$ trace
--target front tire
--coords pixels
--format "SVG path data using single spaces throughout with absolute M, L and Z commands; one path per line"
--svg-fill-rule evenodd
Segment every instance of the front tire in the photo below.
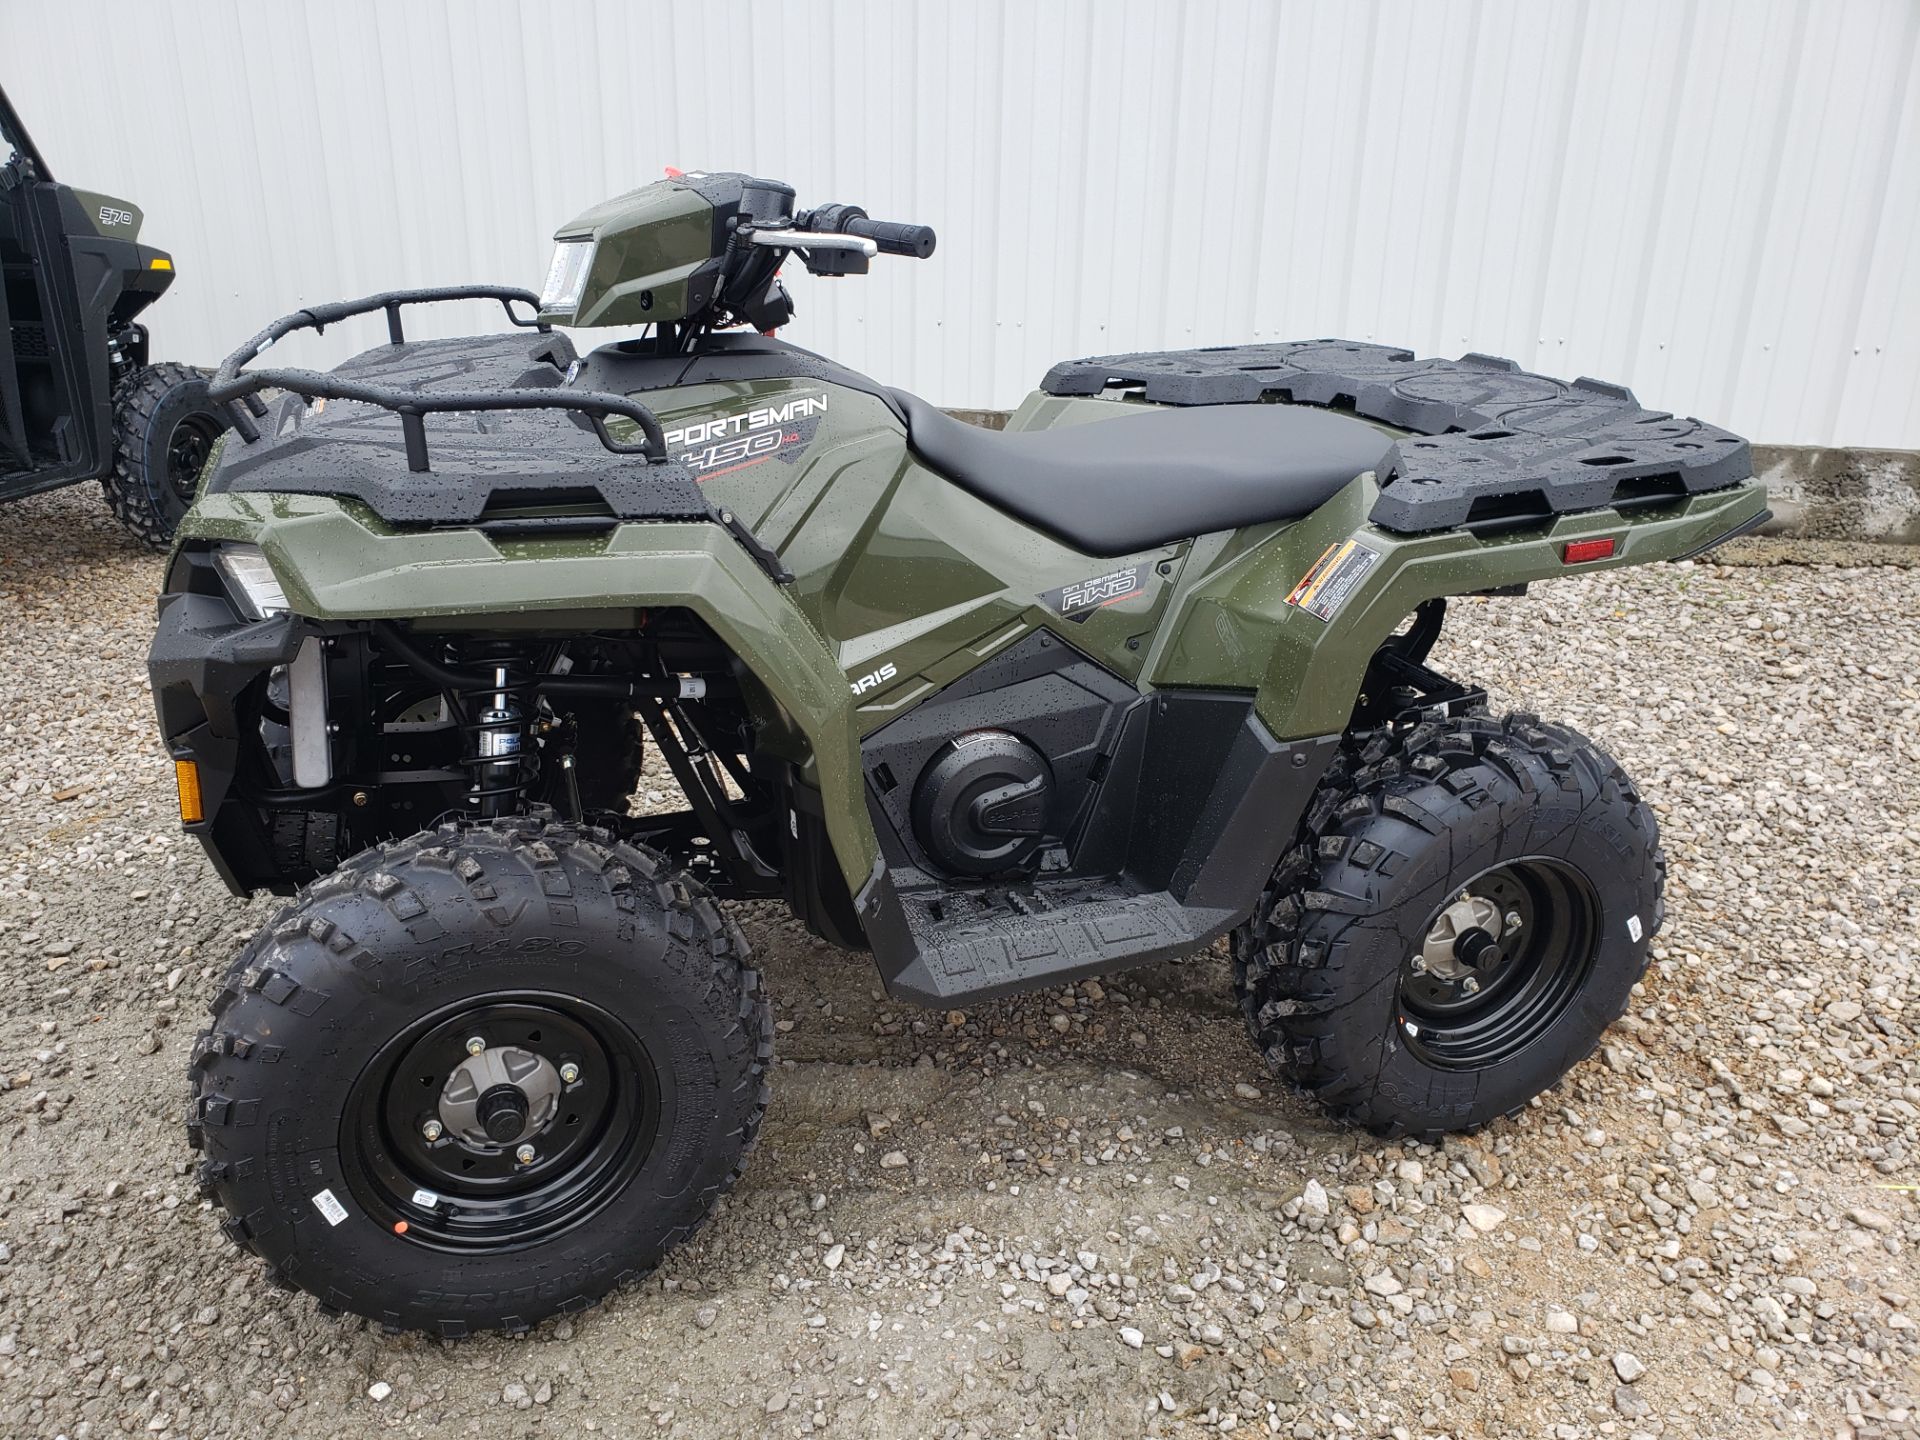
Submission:
M 199 476 L 220 437 L 230 425 L 228 414 L 208 398 L 206 374 L 175 362 L 144 367 L 126 379 L 114 395 L 115 447 L 111 472 L 101 482 L 110 511 L 128 532 L 152 549 L 165 550 L 196 495 Z
M 1519 715 L 1426 721 L 1405 732 L 1382 732 L 1335 763 L 1304 820 L 1300 842 L 1280 863 L 1254 917 L 1232 937 L 1236 990 L 1252 1037 L 1273 1069 L 1308 1090 L 1337 1117 L 1380 1134 L 1432 1138 L 1449 1131 L 1469 1131 L 1517 1111 L 1586 1057 L 1627 1004 L 1663 918 L 1664 862 L 1654 818 L 1618 765 L 1576 731 Z
M 226 1234 L 266 1261 L 275 1282 L 311 1292 L 327 1308 L 449 1337 L 490 1328 L 520 1333 L 551 1314 L 581 1310 L 647 1270 L 696 1230 L 738 1176 L 765 1113 L 772 1029 L 766 998 L 737 930 L 702 889 L 651 853 L 597 830 L 525 817 L 486 824 L 453 823 L 355 857 L 309 887 L 244 949 L 212 1007 L 216 1022 L 195 1044 L 189 1138 L 204 1151 L 202 1189 L 227 1212 Z

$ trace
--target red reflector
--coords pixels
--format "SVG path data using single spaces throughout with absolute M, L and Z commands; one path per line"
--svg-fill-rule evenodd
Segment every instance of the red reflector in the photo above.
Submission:
M 1601 539 L 1583 540 L 1566 543 L 1563 550 L 1563 562 L 1572 565 L 1610 558 L 1616 553 L 1616 540 L 1612 537 Z

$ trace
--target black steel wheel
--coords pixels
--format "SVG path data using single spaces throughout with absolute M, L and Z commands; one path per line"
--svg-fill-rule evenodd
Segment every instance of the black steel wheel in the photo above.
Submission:
M 225 409 L 208 399 L 206 374 L 186 365 L 166 363 L 145 367 L 127 378 L 114 395 L 115 447 L 112 469 L 101 483 L 109 507 L 128 532 L 153 549 L 165 549 L 196 496 L 200 475 L 230 423 Z
M 226 1213 L 225 1233 L 267 1262 L 277 1282 L 387 1325 L 455 1336 L 484 1328 L 521 1332 L 548 1315 L 581 1309 L 650 1268 L 698 1228 L 739 1175 L 765 1112 L 772 1031 L 769 1007 L 737 930 L 699 886 L 653 853 L 593 828 L 520 817 L 481 824 L 454 822 L 353 857 L 309 887 L 243 950 L 213 1006 L 215 1022 L 195 1043 L 189 1137 L 203 1151 L 202 1188 Z
M 1573 730 L 1516 715 L 1456 717 L 1362 736 L 1331 768 L 1254 916 L 1233 937 L 1236 988 L 1251 1035 L 1273 1069 L 1308 1090 L 1339 1118 L 1387 1135 L 1471 1130 L 1520 1109 L 1588 1055 L 1627 1004 L 1663 918 L 1664 862 L 1652 813 L 1612 759 Z
M 189 507 L 196 495 L 200 476 L 216 442 L 225 429 L 224 418 L 209 411 L 194 410 L 180 415 L 165 438 L 166 482 L 173 495 Z
M 392 1038 L 361 1074 L 343 1110 L 341 1152 L 346 1181 L 369 1215 L 413 1242 L 453 1249 L 511 1249 L 533 1245 L 593 1216 L 630 1181 L 658 1127 L 660 1078 L 646 1045 L 621 1019 L 574 996 L 528 992 L 435 1011 Z
M 1399 978 L 1400 1028 L 1408 1046 L 1438 1068 L 1472 1070 L 1498 1064 L 1529 1047 L 1561 1017 L 1589 975 L 1597 948 L 1599 906 L 1591 884 L 1572 868 L 1546 857 L 1531 857 L 1497 866 L 1472 879 L 1432 916 L 1421 946 L 1402 965 Z

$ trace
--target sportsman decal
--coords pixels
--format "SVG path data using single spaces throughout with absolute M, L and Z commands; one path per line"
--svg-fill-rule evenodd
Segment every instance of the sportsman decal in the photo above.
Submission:
M 769 405 L 687 421 L 664 430 L 670 455 L 693 471 L 701 482 L 775 458 L 790 463 L 798 459 L 815 436 L 820 418 L 827 412 L 828 400 L 824 393 L 791 397 Z

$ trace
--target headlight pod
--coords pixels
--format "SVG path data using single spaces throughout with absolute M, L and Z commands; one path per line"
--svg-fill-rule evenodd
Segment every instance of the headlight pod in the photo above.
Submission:
M 229 591 L 249 619 L 260 620 L 272 615 L 284 613 L 290 608 L 283 590 L 263 552 L 256 545 L 224 544 L 216 548 L 214 555 L 215 564 Z
M 583 295 L 595 249 L 595 242 L 591 238 L 557 241 L 546 280 L 540 298 L 541 313 L 572 312 L 576 310 Z

